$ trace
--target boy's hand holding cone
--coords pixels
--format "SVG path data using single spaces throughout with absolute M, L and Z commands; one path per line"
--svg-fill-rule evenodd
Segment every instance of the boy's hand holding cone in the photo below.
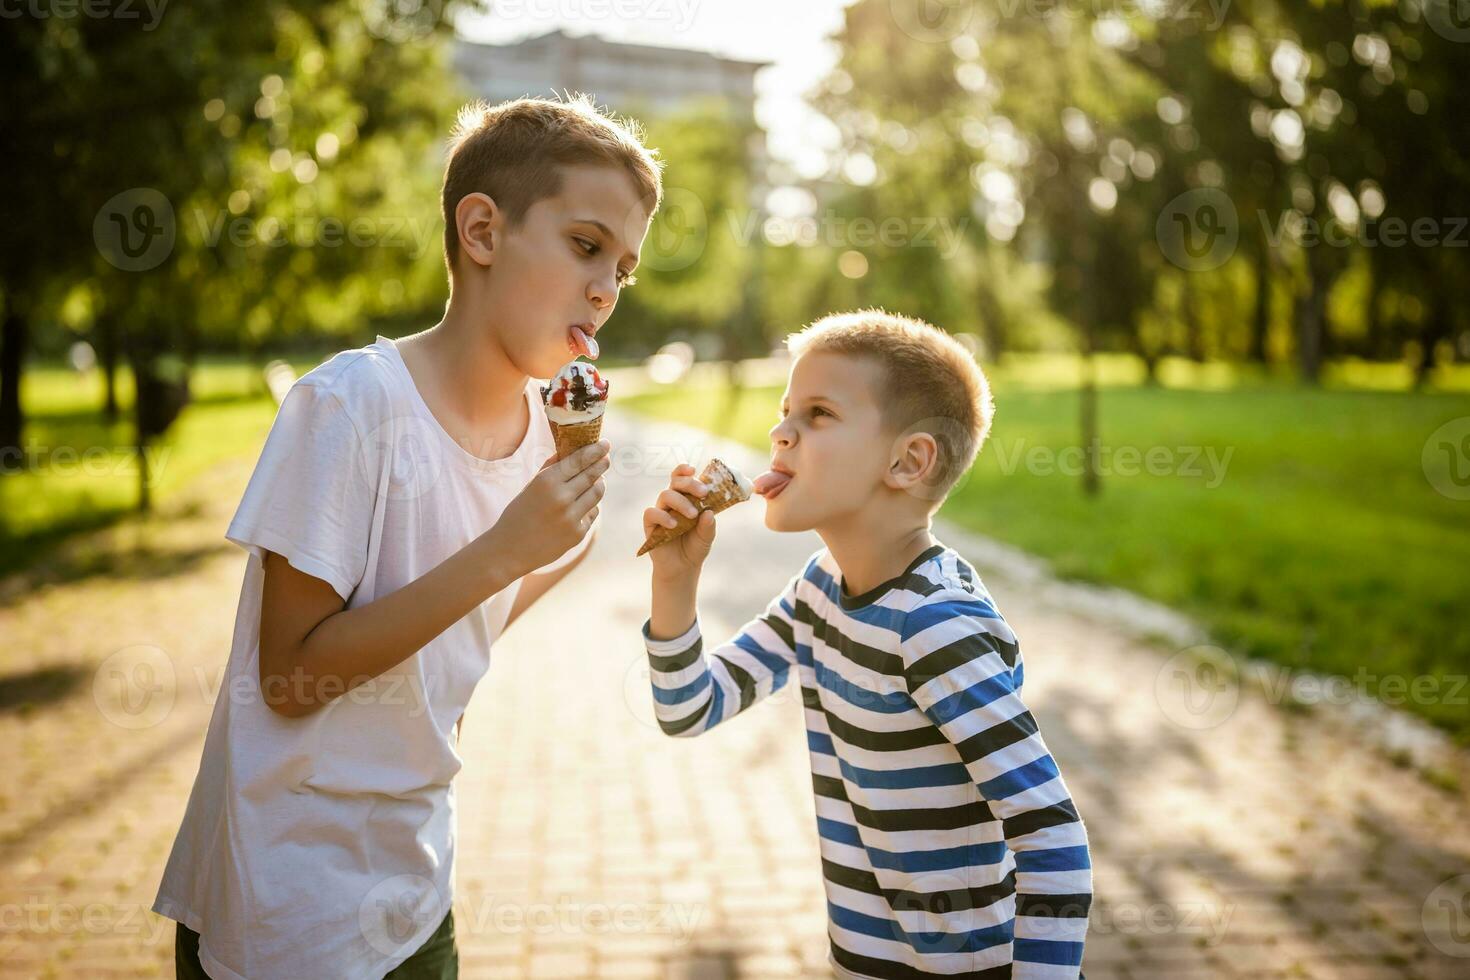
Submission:
M 669 572 L 691 572 L 699 569 L 708 555 L 715 536 L 715 514 L 751 497 L 751 485 L 745 478 L 718 459 L 711 459 L 696 480 L 693 467 L 686 464 L 676 467 L 671 475 L 669 487 L 661 492 L 654 507 L 646 509 L 644 515 L 645 542 L 637 555 L 652 552 L 656 569 Z

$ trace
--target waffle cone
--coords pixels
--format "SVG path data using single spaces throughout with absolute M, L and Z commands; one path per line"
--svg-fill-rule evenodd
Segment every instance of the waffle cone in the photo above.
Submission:
M 688 497 L 699 508 L 696 517 L 692 519 L 678 513 L 673 514 L 678 524 L 674 527 L 654 527 L 636 555 L 641 556 L 655 548 L 677 539 L 693 529 L 704 511 L 718 513 L 738 503 L 749 499 L 750 494 L 742 489 L 733 471 L 719 459 L 712 458 L 697 478 L 709 488 L 708 494 L 703 498 Z
M 564 459 L 579 449 L 599 441 L 603 418 L 600 416 L 587 422 L 565 425 L 549 421 L 555 443 L 558 459 Z

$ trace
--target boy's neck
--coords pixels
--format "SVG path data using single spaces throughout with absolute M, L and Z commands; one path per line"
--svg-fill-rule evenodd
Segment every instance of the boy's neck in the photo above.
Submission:
M 467 423 L 476 426 L 520 415 L 528 376 L 518 369 L 497 340 L 487 318 L 481 311 L 469 310 L 451 298 L 443 319 L 433 327 L 407 340 L 418 348 L 432 367 L 441 398 Z
M 930 518 L 926 515 L 920 518 L 910 516 L 907 520 L 876 520 L 865 526 L 818 529 L 818 533 L 841 570 L 841 589 L 849 598 L 861 595 L 899 575 L 923 552 L 936 544 L 930 529 Z

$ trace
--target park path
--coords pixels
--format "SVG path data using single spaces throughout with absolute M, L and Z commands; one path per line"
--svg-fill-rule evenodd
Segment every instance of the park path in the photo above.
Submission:
M 616 416 L 608 432 L 617 448 L 598 546 L 571 578 L 504 637 L 465 721 L 456 922 L 465 977 L 781 978 L 827 976 L 823 904 L 799 704 L 785 696 L 698 740 L 665 739 L 652 723 L 638 629 L 647 611 L 647 566 L 634 559 L 640 514 L 676 462 L 717 454 L 755 470 L 760 458 L 691 430 Z M 1068 779 L 1093 841 L 1097 893 L 1086 963 L 1088 977 L 1462 978 L 1470 975 L 1470 803 L 1361 746 L 1330 720 L 1267 705 L 1252 691 L 1234 691 L 1225 711 L 1168 678 L 1169 652 L 1067 606 L 1032 580 L 981 563 L 980 570 L 1027 651 L 1028 699 Z M 172 925 L 148 910 L 194 774 L 229 639 L 244 557 L 221 537 L 253 461 L 222 466 L 171 500 L 158 518 L 85 538 L 27 577 L 0 584 L 0 737 L 7 759 L 0 795 L 0 976 L 125 977 L 171 975 Z M 819 542 L 765 532 L 758 503 L 725 514 L 700 606 L 707 634 L 727 634 L 760 608 Z M 596 630 L 598 643 L 565 642 Z

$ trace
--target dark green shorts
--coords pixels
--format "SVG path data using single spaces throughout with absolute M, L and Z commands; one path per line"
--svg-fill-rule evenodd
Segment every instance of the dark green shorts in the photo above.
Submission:
M 451 910 L 446 916 L 434 934 L 404 962 L 386 975 L 385 980 L 458 980 L 458 958 Z M 210 980 L 198 960 L 199 935 L 179 922 L 176 931 L 175 964 L 177 980 Z

